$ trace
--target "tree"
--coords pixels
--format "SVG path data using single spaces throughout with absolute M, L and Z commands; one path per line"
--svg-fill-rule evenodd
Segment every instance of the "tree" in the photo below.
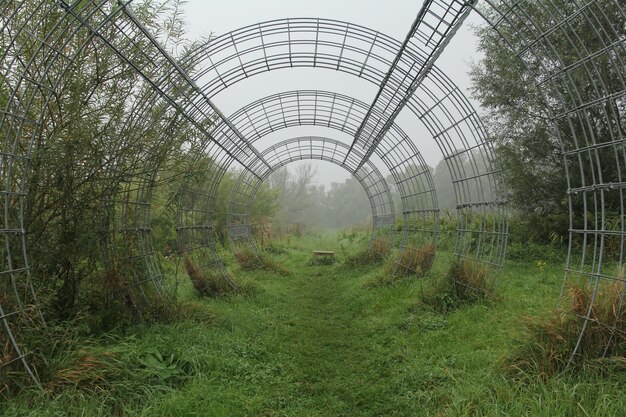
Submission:
M 537 55 L 521 61 L 502 39 L 499 34 L 486 24 L 475 29 L 479 42 L 479 49 L 485 56 L 474 65 L 470 73 L 473 95 L 487 111 L 484 119 L 490 137 L 495 147 L 497 165 L 504 174 L 509 190 L 508 199 L 513 209 L 515 217 L 526 226 L 519 229 L 528 232 L 523 238 L 547 242 L 553 233 L 566 237 L 569 225 L 567 190 L 568 185 L 564 174 L 565 168 L 560 139 L 565 149 L 574 149 L 572 127 L 565 118 L 555 124 L 550 120 L 551 112 L 548 103 L 560 102 L 555 92 L 548 88 L 538 88 L 539 81 L 546 76 L 546 68 L 558 68 L 562 65 L 555 60 L 555 51 L 565 60 L 575 62 L 577 58 L 566 36 L 550 37 L 554 50 L 535 48 Z M 569 23 L 580 37 L 581 49 L 592 51 L 601 50 L 603 40 L 598 38 L 595 32 L 584 27 L 584 18 Z M 527 2 L 524 7 L 528 17 L 546 27 L 552 27 L 554 16 L 549 15 L 542 7 Z M 600 57 L 594 61 L 605 85 L 619 82 L 619 75 L 612 70 L 608 59 Z M 588 117 L 598 137 L 610 137 L 605 119 L 601 113 L 592 108 L 588 110 Z M 616 7 L 614 2 L 599 0 L 600 5 L 608 19 L 613 20 L 613 27 L 624 28 L 623 15 Z M 593 81 L 580 76 L 576 81 L 581 95 L 592 94 L 594 88 Z M 609 178 L 615 175 L 609 172 L 619 170 L 609 156 L 603 164 L 603 169 Z M 553 6 L 565 11 L 577 6 L 565 0 L 556 0 Z M 569 159 L 570 171 L 578 172 L 578 161 Z M 516 40 L 515 34 L 509 33 L 510 29 L 503 27 L 499 31 Z M 578 137 L 585 137 L 581 127 L 576 126 Z M 614 207 L 619 207 L 619 201 L 613 201 Z M 490 8 L 486 13 L 492 13 Z
M 330 189 L 326 192 L 326 196 L 324 200 L 324 207 L 323 225 L 329 228 L 338 229 L 364 223 L 371 220 L 371 207 L 366 194 L 361 185 L 355 178 L 348 178 L 342 183 L 331 183 Z
M 268 182 L 271 189 L 278 193 L 277 212 L 275 218 L 276 223 L 288 224 L 293 223 L 304 223 L 311 227 L 322 229 L 336 229 L 363 223 L 371 217 L 371 209 L 365 192 L 359 182 L 353 178 L 348 178 L 342 183 L 332 183 L 328 191 L 324 186 L 312 183 L 317 172 L 310 163 L 297 167 L 295 174 L 291 174 L 287 168 L 283 168 L 273 173 Z
M 310 163 L 296 167 L 296 172 L 293 177 L 286 168 L 281 169 L 272 175 L 270 182 L 273 186 L 278 187 L 278 191 L 279 195 L 277 217 L 283 224 L 296 223 L 304 223 L 311 224 L 311 220 L 312 208 L 317 207 L 320 200 L 314 197 L 315 186 L 313 180 L 317 172 Z

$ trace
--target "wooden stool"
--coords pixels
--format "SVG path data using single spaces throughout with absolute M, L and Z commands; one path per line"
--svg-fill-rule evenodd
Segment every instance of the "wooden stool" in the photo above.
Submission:
M 318 260 L 319 258 L 332 259 L 334 260 L 335 256 L 335 252 L 333 251 L 319 251 L 315 250 L 317 251 L 313 251 L 313 258 L 314 260 Z

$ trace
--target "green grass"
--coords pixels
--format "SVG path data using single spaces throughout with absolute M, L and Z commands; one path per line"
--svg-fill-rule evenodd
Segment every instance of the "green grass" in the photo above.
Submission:
M 448 271 L 452 256 L 438 252 L 433 268 L 425 278 L 408 278 L 377 286 L 366 285 L 382 273 L 384 265 L 344 266 L 345 259 L 363 248 L 363 240 L 325 235 L 293 241 L 272 255 L 292 273 L 285 277 L 268 270 L 240 271 L 233 263 L 233 273 L 244 282 L 254 282 L 256 291 L 212 300 L 190 296 L 182 301 L 180 318 L 170 323 L 139 326 L 92 340 L 74 342 L 69 355 L 52 358 L 56 372 L 45 377 L 44 390 L 30 389 L 5 401 L 0 408 L 1 416 L 333 416 L 622 416 L 625 410 L 624 373 L 561 374 L 546 380 L 530 375 L 522 381 L 508 377 L 502 359 L 524 342 L 523 317 L 543 314 L 555 306 L 561 283 L 562 265 L 543 263 L 541 272 L 534 263 L 509 263 L 498 287 L 498 300 L 491 303 L 473 303 L 441 314 L 421 300 Z M 338 260 L 335 265 L 311 266 L 312 250 L 335 250 Z

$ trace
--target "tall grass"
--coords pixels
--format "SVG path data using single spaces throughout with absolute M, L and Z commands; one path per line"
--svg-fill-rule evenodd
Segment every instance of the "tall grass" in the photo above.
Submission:
M 231 280 L 214 271 L 205 269 L 199 269 L 187 255 L 183 261 L 185 269 L 195 289 L 200 296 L 212 297 L 221 296 L 235 292 L 239 289 Z
M 421 246 L 416 246 L 410 242 L 404 249 L 401 249 L 400 255 L 396 261 L 395 274 L 400 275 L 424 275 L 430 271 L 434 262 L 436 249 L 435 243 L 431 242 Z
M 549 263 L 543 272 L 528 263 L 514 265 L 507 275 L 510 284 L 501 287 L 505 302 L 460 309 L 451 314 L 440 314 L 417 300 L 426 288 L 470 274 L 470 282 L 489 282 L 489 272 L 466 266 L 452 274 L 448 259 L 453 255 L 443 251 L 427 280 L 401 276 L 401 285 L 363 288 L 362 281 L 377 274 L 381 268 L 309 268 L 305 263 L 312 249 L 332 242 L 312 239 L 300 249 L 289 248 L 289 255 L 281 258 L 295 271 L 289 280 L 264 271 L 238 272 L 238 280 L 256 282 L 260 289 L 253 297 L 236 296 L 217 299 L 191 297 L 180 301 L 178 318 L 168 323 L 141 324 L 96 337 L 89 336 L 79 321 L 60 326 L 50 323 L 48 333 L 39 332 L 39 344 L 51 349 L 44 366 L 37 366 L 44 389 L 27 390 L 0 403 L 2 417 L 35 416 L 246 416 L 315 415 L 372 417 L 389 415 L 408 416 L 520 416 L 524 415 L 618 417 L 626 407 L 623 386 L 626 370 L 613 367 L 610 372 L 563 373 L 545 381 L 531 373 L 520 382 L 498 366 L 498 360 L 512 351 L 511 337 L 519 336 L 518 321 L 521 310 L 538 311 L 557 297 L 561 267 Z M 525 352 L 524 360 L 532 360 L 533 352 Z M 606 311 L 613 311 L 612 302 L 607 301 Z M 586 311 L 577 300 L 576 311 Z M 594 317 L 605 313 L 594 309 Z
M 291 273 L 284 265 L 270 256 L 263 254 L 258 254 L 248 247 L 237 250 L 234 254 L 236 260 L 243 271 L 267 270 L 282 276 L 287 276 Z
M 495 300 L 496 296 L 492 285 L 493 281 L 487 266 L 470 259 L 460 259 L 453 262 L 448 270 L 435 284 L 432 292 L 422 295 L 422 301 L 438 312 L 445 313 L 452 311 L 463 305 Z
M 356 267 L 381 263 L 387 258 L 390 252 L 390 243 L 388 240 L 380 238 L 375 238 L 370 243 L 369 247 L 351 255 L 347 256 L 344 262 L 348 267 Z
M 548 377 L 569 369 L 576 370 L 611 363 L 621 363 L 626 368 L 626 308 L 624 304 L 624 268 L 620 267 L 615 280 L 599 282 L 597 285 L 587 282 L 572 284 L 565 291 L 559 306 L 547 314 L 537 317 L 528 317 L 524 319 L 525 339 L 511 355 L 506 358 L 505 363 L 509 368 L 520 374 L 528 373 Z M 576 354 L 571 354 L 577 349 Z

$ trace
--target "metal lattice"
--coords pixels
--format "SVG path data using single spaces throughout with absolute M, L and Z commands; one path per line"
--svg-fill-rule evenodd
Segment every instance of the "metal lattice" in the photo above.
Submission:
M 411 68 L 415 62 L 424 62 L 417 41 L 404 44 L 380 33 L 354 24 L 322 19 L 284 19 L 256 24 L 222 35 L 198 47 L 187 59 L 194 64 L 193 76 L 196 83 L 212 97 L 238 82 L 265 72 L 293 68 L 320 68 L 347 73 L 379 85 L 386 79 L 386 72 L 401 54 L 397 64 Z M 461 258 L 480 262 L 495 271 L 489 277 L 495 279 L 504 259 L 507 232 L 505 201 L 498 171 L 492 167 L 493 153 L 477 113 L 460 89 L 437 67 L 429 64 L 428 76 L 413 85 L 416 93 L 406 99 L 406 107 L 413 112 L 430 132 L 442 153 L 451 174 L 457 200 L 458 229 L 455 253 Z M 407 222 L 414 229 L 433 230 L 437 223 L 437 212 L 433 223 L 428 216 Z M 417 166 L 408 176 L 420 175 Z M 418 192 L 428 193 L 430 188 L 421 188 Z M 375 111 L 382 120 L 388 117 Z M 403 252 L 409 246 L 402 246 Z
M 300 90 L 281 93 L 266 97 L 249 104 L 231 115 L 231 119 L 253 143 L 271 133 L 297 126 L 322 126 L 354 136 L 368 109 L 368 104 L 345 95 L 319 90 Z M 411 247 L 415 248 L 428 247 L 437 240 L 438 211 L 433 177 L 415 144 L 401 128 L 393 124 L 376 149 L 376 153 L 391 174 L 401 198 L 403 221 L 401 248 Z M 387 227 L 393 221 L 387 210 L 375 210 L 373 218 L 374 232 L 380 227 Z M 403 261 L 402 252 L 398 258 L 398 267 L 409 268 Z M 248 208 L 241 208 L 239 212 L 248 213 L 251 207 L 252 201 L 247 201 Z M 371 241 L 376 238 L 375 232 Z

